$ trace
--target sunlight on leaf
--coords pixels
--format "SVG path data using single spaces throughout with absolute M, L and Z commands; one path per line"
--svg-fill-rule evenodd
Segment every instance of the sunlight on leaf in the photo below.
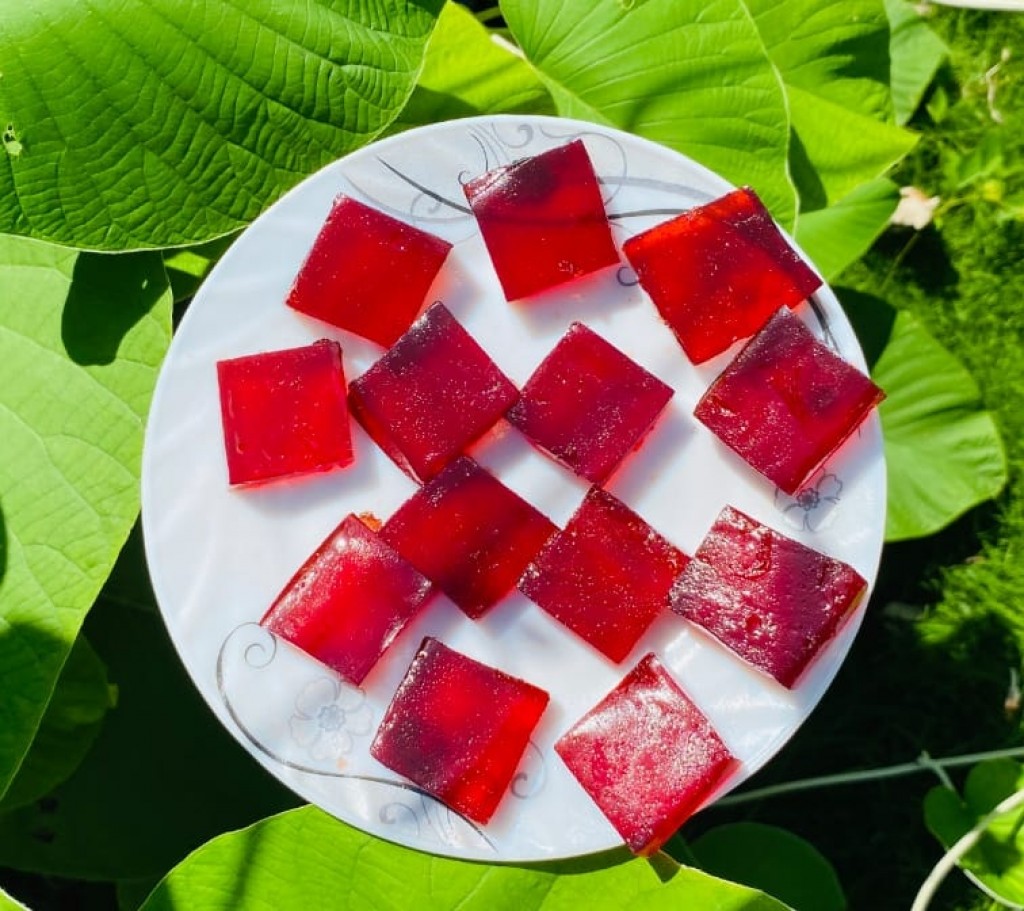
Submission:
M 309 806 L 274 817 L 243 831 L 221 836 L 198 850 L 172 871 L 143 906 L 144 911 L 169 911 L 201 905 L 206 910 L 284 911 L 305 908 L 331 908 L 349 911 L 414 908 L 420 911 L 592 911 L 631 909 L 650 911 L 678 911 L 685 908 L 725 911 L 784 911 L 785 905 L 754 890 L 719 880 L 689 867 L 676 868 L 664 883 L 645 860 L 622 861 L 621 855 L 608 857 L 609 866 L 602 867 L 590 860 L 584 873 L 570 864 L 549 865 L 542 869 L 476 864 L 432 856 L 393 845 L 349 827 Z
M 111 258 L 73 252 L 28 240 L 0 236 L 0 328 L 5 356 L 0 360 L 0 793 L 5 791 L 27 752 L 71 646 L 137 515 L 143 426 L 159 365 L 170 338 L 170 299 L 160 257 L 152 253 Z
M 884 0 L 891 27 L 890 53 L 892 62 L 891 79 L 893 102 L 897 124 L 905 124 L 916 111 L 943 61 L 948 55 L 948 48 L 930 27 L 915 5 L 905 0 Z
M 496 42 L 492 34 L 468 10 L 456 3 L 448 3 L 443 9 L 428 46 L 423 68 L 410 100 L 388 132 L 393 132 L 433 122 L 483 114 L 528 112 L 534 114 L 554 114 L 554 106 L 549 93 L 532 67 L 508 48 Z
M 397 115 L 411 92 L 441 0 L 318 0 L 305 4 L 238 4 L 224 0 L 185 5 L 166 0 L 128 5 L 110 0 L 92 0 L 86 14 L 78 4 L 3 3 L 0 54 L 4 68 L 0 104 L 0 123 L 17 123 L 18 155 L 6 139 L 7 154 L 0 162 L 0 230 L 91 249 L 118 250 L 183 245 L 204 241 L 240 228 L 301 178 L 374 138 Z
M 894 309 L 876 297 L 842 289 L 840 297 L 872 365 L 871 375 L 889 396 L 880 407 L 888 474 L 888 505 L 886 539 L 890 541 L 921 537 L 938 531 L 971 508 L 997 495 L 1007 480 L 1007 464 L 1002 442 L 991 414 L 983 408 L 977 385 L 962 364 L 927 331 L 912 313 Z
M 841 200 L 827 208 L 801 214 L 795 239 L 825 279 L 831 281 L 847 267 L 860 258 L 887 226 L 899 198 L 898 187 L 888 179 L 882 178 L 861 185 Z
M 0 889 L 0 911 L 29 911 L 29 909 L 24 905 L 10 897 L 7 893 Z
M 1024 767 L 1009 758 L 985 762 L 973 767 L 967 777 L 962 798 L 948 787 L 938 786 L 929 791 L 924 802 L 925 823 L 946 850 L 957 841 L 1004 800 L 1024 787 Z M 995 896 L 1018 905 L 1024 903 L 1024 815 L 1018 810 L 995 819 L 977 844 L 963 859 L 961 866 Z
M 670 3 L 642 3 L 627 7 L 617 0 L 502 0 L 501 8 L 517 42 L 547 83 L 560 114 L 611 124 L 679 150 L 737 184 L 753 185 L 782 225 L 793 224 L 797 198 L 787 170 L 789 123 L 782 87 L 749 14 L 740 0 L 674 0 Z

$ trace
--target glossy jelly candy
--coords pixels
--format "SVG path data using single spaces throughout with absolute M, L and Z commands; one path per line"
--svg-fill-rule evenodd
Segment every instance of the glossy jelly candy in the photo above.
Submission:
M 634 853 L 645 857 L 656 852 L 738 765 L 700 710 L 691 702 L 653 654 L 647 654 L 619 685 L 557 741 L 554 749 Z
M 597 180 L 583 141 L 577 139 L 567 144 L 493 170 L 463 185 L 506 298 L 515 301 L 619 262 Z
M 388 708 L 369 751 L 373 758 L 410 780 L 464 816 L 483 824 L 489 820 L 508 789 L 531 735 L 547 705 L 549 694 L 529 683 L 463 655 L 428 637 L 422 644 Z
M 468 616 L 477 618 L 511 590 L 527 565 L 558 528 L 547 518 L 468 457 L 461 457 L 404 503 L 380 530 L 383 539 L 447 594 Z
M 800 319 L 783 308 L 779 310 L 709 387 L 695 409 L 695 416 L 752 466 L 787 493 L 794 494 L 814 472 L 859 426 L 874 406 L 884 398 L 884 393 L 867 377 L 819 342 Z
M 702 627 L 746 661 L 778 680 L 784 686 L 792 688 L 825 643 L 831 639 L 865 593 L 867 583 L 851 566 L 786 537 L 731 507 L 724 509 L 672 589 L 672 609 Z
M 696 365 L 726 350 L 733 342 L 754 334 L 780 306 L 795 306 L 820 286 L 822 282 L 787 242 L 752 189 L 742 187 L 704 206 L 697 207 L 626 241 L 622 249 L 638 278 L 691 361 Z
M 519 391 L 443 305 L 438 302 L 429 308 L 382 358 L 350 385 L 350 406 L 354 417 L 392 460 L 415 480 L 424 481 L 434 476 L 480 436 L 491 428 L 517 399 Z
M 287 298 L 287 304 L 296 310 L 388 347 L 406 331 L 421 309 L 429 289 L 450 251 L 452 244 L 349 197 L 339 196 L 297 276 Z
M 359 518 L 350 514 L 323 542 L 286 585 L 260 623 L 357 685 L 363 680 L 398 634 L 427 601 L 432 584 L 391 548 Z
M 277 479 L 331 470 L 348 465 L 353 460 L 341 348 L 336 342 L 324 339 L 307 346 L 245 356 L 217 362 L 217 367 L 222 421 L 230 485 L 254 485 Z
M 689 559 L 624 504 L 601 488 L 592 488 L 565 528 L 548 542 L 518 582 L 520 590 L 559 621 L 615 662 L 622 661 L 661 611 L 668 609 L 670 587 Z
M 630 450 L 637 447 L 673 394 L 673 390 L 582 323 L 573 324 L 528 380 L 517 403 L 509 411 L 507 419 L 536 444 L 581 476 L 595 483 L 603 483 Z

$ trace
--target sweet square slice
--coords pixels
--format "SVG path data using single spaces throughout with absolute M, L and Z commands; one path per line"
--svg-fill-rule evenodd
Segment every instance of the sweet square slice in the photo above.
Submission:
M 740 188 L 704 206 L 697 207 L 626 241 L 622 249 L 645 289 L 691 361 L 698 364 L 726 350 L 731 344 L 756 332 L 780 306 L 794 307 L 817 289 L 822 282 L 785 240 L 756 194 L 749 188 Z
M 596 176 L 582 140 L 575 140 L 567 144 L 493 170 L 463 185 L 507 300 L 527 297 L 619 262 Z
M 512 589 L 525 568 L 557 528 L 550 520 L 468 457 L 459 458 L 405 502 L 382 528 L 381 538 L 436 584 L 470 617 L 479 617 Z
M 464 816 L 483 824 L 488 821 L 507 791 L 531 736 L 550 699 L 547 693 L 534 685 L 470 658 L 429 637 L 422 644 L 384 716 L 369 752 L 379 762 L 410 780 Z
M 274 480 L 346 467 L 353 460 L 341 347 L 336 342 L 324 339 L 307 346 L 239 357 L 217 362 L 217 369 L 222 421 L 230 485 L 255 485 Z
M 421 309 L 428 291 L 451 249 L 450 243 L 349 197 L 339 196 L 297 275 L 286 301 L 294 309 L 387 347 L 391 346 L 409 327 Z
M 689 559 L 614 496 L 597 487 L 591 489 L 563 531 L 552 537 L 518 582 L 519 589 L 552 616 L 616 663 L 623 660 L 658 615 L 668 607 L 671 586 Z
M 350 405 L 353 415 L 388 456 L 405 472 L 420 482 L 431 479 L 481 435 L 490 429 L 518 398 L 518 390 L 441 302 L 430 307 L 383 357 L 351 384 Z
M 701 711 L 692 703 L 653 654 L 647 654 L 617 687 L 555 743 L 556 752 L 635 854 L 646 856 L 655 853 L 738 765 Z
M 529 379 L 518 402 L 508 412 L 507 419 L 536 444 L 579 475 L 595 483 L 603 482 L 631 450 L 637 447 L 673 394 L 672 389 L 583 324 L 575 322 Z
M 359 518 L 350 514 L 322 543 L 282 590 L 260 623 L 358 685 L 405 626 L 424 605 L 432 589 L 431 583 L 390 547 Z
M 695 416 L 753 467 L 787 493 L 794 494 L 832 453 L 849 437 L 885 395 L 879 387 L 818 340 L 798 317 L 781 308 L 708 388 L 695 409 Z
M 791 689 L 827 641 L 832 638 L 863 596 L 867 582 L 850 566 L 786 537 L 731 507 L 724 509 L 672 589 L 671 608 L 704 629 L 745 660 Z

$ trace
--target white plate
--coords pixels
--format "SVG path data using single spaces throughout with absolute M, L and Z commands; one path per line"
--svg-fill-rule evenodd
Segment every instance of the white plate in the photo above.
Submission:
M 438 854 L 500 862 L 552 860 L 610 849 L 622 841 L 551 750 L 555 739 L 652 648 L 711 720 L 743 767 L 725 786 L 731 789 L 765 763 L 789 738 L 823 695 L 852 642 L 863 605 L 792 692 L 782 688 L 667 611 L 620 666 L 614 666 L 521 595 L 511 594 L 479 621 L 471 621 L 441 596 L 409 627 L 358 691 L 255 624 L 294 571 L 349 511 L 387 518 L 414 490 L 414 484 L 353 424 L 356 462 L 342 472 L 253 490 L 228 488 L 214 364 L 221 359 L 308 343 L 325 336 L 341 341 L 349 381 L 382 354 L 377 346 L 298 314 L 282 302 L 336 195 L 347 193 L 445 238 L 456 245 L 428 300 L 440 298 L 517 384 L 522 384 L 573 320 L 582 320 L 676 390 L 667 412 L 643 447 L 613 478 L 608 488 L 691 555 L 721 508 L 727 503 L 818 549 L 850 563 L 869 581 L 875 578 L 883 534 L 886 478 L 877 416 L 823 469 L 799 500 L 780 494 L 692 418 L 694 403 L 736 349 L 696 368 L 690 364 L 627 267 L 611 269 L 526 304 L 506 304 L 459 183 L 498 165 L 583 137 L 602 183 L 617 242 L 730 189 L 722 179 L 675 152 L 624 133 L 564 119 L 507 116 L 469 119 L 422 128 L 373 144 L 323 169 L 287 194 L 240 237 L 204 284 L 182 321 L 162 370 L 150 415 L 143 465 L 143 518 L 148 562 L 160 607 L 184 664 L 214 712 L 255 759 L 303 797 L 353 825 L 387 839 Z M 367 755 L 375 728 L 418 644 L 425 634 L 547 689 L 553 698 L 508 795 L 487 827 L 474 826 L 412 787 Z M 472 450 L 476 458 L 560 525 L 571 515 L 586 487 L 509 430 Z M 861 369 L 865 366 L 856 339 L 833 294 L 826 287 L 797 311 L 815 332 Z

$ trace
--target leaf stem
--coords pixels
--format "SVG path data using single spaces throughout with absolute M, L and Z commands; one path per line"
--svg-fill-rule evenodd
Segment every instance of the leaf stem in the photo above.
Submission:
M 484 24 L 500 18 L 502 14 L 500 7 L 497 5 L 483 10 L 475 14 L 476 19 L 481 23 Z
M 790 793 L 842 785 L 889 779 L 927 771 L 937 774 L 943 784 L 948 784 L 948 778 L 942 770 L 969 765 L 992 759 L 1024 757 L 1024 746 L 936 759 L 924 753 L 912 762 L 871 769 L 854 771 L 798 780 L 765 787 L 727 796 L 716 802 L 716 806 L 732 806 Z
M 911 907 L 911 911 L 925 911 L 946 876 L 977 843 L 993 821 L 1001 816 L 1024 806 L 1024 789 L 1016 792 L 1000 803 L 952 846 L 938 861 L 922 884 Z

